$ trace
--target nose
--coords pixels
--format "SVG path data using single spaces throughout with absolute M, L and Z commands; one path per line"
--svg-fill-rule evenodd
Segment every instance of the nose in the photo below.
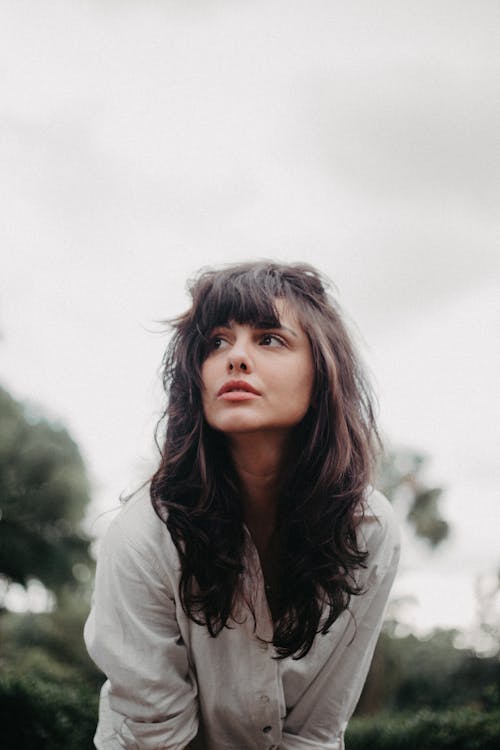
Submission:
M 249 369 L 247 364 L 244 359 L 239 358 L 234 361 L 231 358 L 228 362 L 228 369 L 230 372 L 237 371 L 247 372 Z
M 228 351 L 227 366 L 228 372 L 232 373 L 237 372 L 242 372 L 247 373 L 252 371 L 253 367 L 251 356 L 249 350 L 249 343 L 241 340 L 237 340 L 232 348 Z

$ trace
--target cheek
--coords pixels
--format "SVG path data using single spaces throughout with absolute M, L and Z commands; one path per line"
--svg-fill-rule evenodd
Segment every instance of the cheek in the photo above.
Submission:
M 203 393 L 202 395 L 202 410 L 203 416 L 207 424 L 212 427 L 215 425 L 213 423 L 215 418 L 213 406 L 209 401 Z
M 290 403 L 294 403 L 296 410 L 302 412 L 304 416 L 311 404 L 313 394 L 314 374 L 311 368 L 303 368 L 301 372 L 297 372 L 297 377 L 295 382 L 295 386 L 292 393 L 290 393 Z
M 200 371 L 201 380 L 202 388 L 202 395 L 204 398 L 204 395 L 210 388 L 211 381 L 213 380 L 212 370 L 213 368 L 211 364 L 210 360 L 205 360 L 202 365 Z
M 302 391 L 304 395 L 304 400 L 307 401 L 309 407 L 312 398 L 315 378 L 315 373 L 313 364 L 312 359 L 304 364 L 302 375 Z
M 202 366 L 200 371 L 201 379 L 201 396 L 203 411 L 205 416 L 209 403 L 208 395 L 210 391 L 211 371 L 210 365 L 209 367 L 206 362 Z

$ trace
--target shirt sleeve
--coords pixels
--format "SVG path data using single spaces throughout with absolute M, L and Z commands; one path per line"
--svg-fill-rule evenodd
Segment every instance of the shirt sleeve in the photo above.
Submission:
M 101 750 L 183 750 L 196 735 L 198 727 L 198 706 L 196 685 L 177 623 L 172 584 L 154 559 L 149 559 L 133 545 L 118 523 L 114 522 L 103 540 L 97 566 L 93 606 L 85 627 L 84 636 L 89 655 L 109 679 L 101 692 L 100 719 L 95 744 Z
M 367 517 L 360 528 L 369 554 L 368 567 L 360 577 L 364 593 L 352 597 L 349 609 L 340 616 L 332 628 L 333 646 L 321 669 L 304 691 L 285 719 L 280 750 L 344 750 L 344 731 L 359 699 L 371 662 L 383 621 L 384 611 L 398 566 L 400 550 L 400 532 L 390 503 L 377 492 L 377 515 Z M 321 642 L 319 648 L 327 648 L 327 641 Z M 318 635 L 317 639 L 329 639 L 328 635 Z

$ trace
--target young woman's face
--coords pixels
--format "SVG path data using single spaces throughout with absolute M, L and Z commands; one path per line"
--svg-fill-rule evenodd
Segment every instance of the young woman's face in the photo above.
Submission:
M 277 309 L 280 321 L 280 327 L 269 329 L 231 322 L 226 326 L 216 328 L 211 332 L 209 349 L 201 370 L 203 386 L 203 407 L 205 418 L 210 426 L 226 434 L 265 431 L 289 431 L 303 419 L 310 405 L 314 380 L 314 367 L 310 343 L 293 310 L 281 300 L 277 300 Z

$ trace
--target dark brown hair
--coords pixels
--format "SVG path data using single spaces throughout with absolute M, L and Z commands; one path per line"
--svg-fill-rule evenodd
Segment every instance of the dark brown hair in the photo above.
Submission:
M 278 615 L 275 623 L 273 643 L 279 656 L 305 656 L 318 633 L 325 633 L 348 606 L 351 595 L 361 593 L 354 575 L 357 568 L 365 566 L 366 554 L 359 546 L 356 530 L 363 507 L 363 496 L 371 480 L 379 442 L 370 389 L 337 303 L 327 293 L 327 283 L 312 266 L 259 261 L 202 272 L 191 285 L 192 307 L 172 323 L 175 332 L 164 357 L 163 382 L 169 398 L 165 413 L 166 427 L 159 467 L 151 481 L 151 498 L 158 515 L 165 520 L 181 560 L 180 596 L 185 613 L 215 636 L 234 619 L 244 568 L 244 539 L 243 514 L 237 477 L 223 434 L 211 428 L 205 420 L 202 408 L 200 369 L 206 355 L 207 340 L 213 328 L 232 321 L 241 324 L 266 321 L 271 328 L 280 324 L 274 301 L 283 298 L 296 314 L 310 341 L 315 368 L 312 405 L 295 431 L 295 451 L 288 462 L 279 500 L 278 523 L 281 552 Z

